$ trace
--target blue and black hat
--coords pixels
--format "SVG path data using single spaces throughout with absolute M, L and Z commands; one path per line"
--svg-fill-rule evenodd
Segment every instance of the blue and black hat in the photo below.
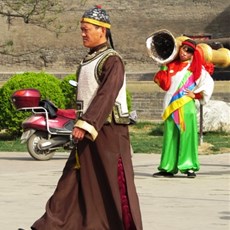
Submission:
M 111 27 L 111 25 L 109 16 L 105 10 L 100 7 L 102 6 L 96 6 L 86 11 L 85 12 L 82 17 L 81 22 L 85 22 L 89 23 L 103 27 L 110 29 Z

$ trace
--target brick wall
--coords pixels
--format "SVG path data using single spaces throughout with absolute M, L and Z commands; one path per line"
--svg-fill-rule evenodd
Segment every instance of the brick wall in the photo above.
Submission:
M 153 73 L 127 73 L 127 90 L 131 93 L 132 97 L 132 110 L 136 110 L 137 112 L 138 119 L 145 120 L 161 120 L 162 107 L 164 94 L 165 94 L 157 85 L 153 83 L 152 79 Z M 230 81 L 215 81 L 215 85 L 214 92 L 211 99 L 216 100 L 224 101 L 230 103 Z M 0 79 L 2 79 L 2 84 L 11 77 L 13 73 L 0 73 Z M 63 78 L 70 73 L 58 73 L 51 73 L 59 78 Z M 1 87 L 1 80 L 0 85 Z
M 131 92 L 132 98 L 132 110 L 136 110 L 139 119 L 146 120 L 161 120 L 163 100 L 165 92 L 159 88 L 156 84 L 154 84 L 152 80 L 154 73 L 148 73 L 127 73 L 127 89 Z M 226 81 L 219 80 L 215 80 L 214 91 L 211 100 L 218 100 L 230 103 L 230 71 L 227 72 L 228 80 Z M 217 78 L 220 78 L 222 70 L 225 71 L 225 69 L 218 70 L 218 74 Z
M 161 93 L 157 92 L 155 93 L 132 93 L 132 99 L 133 97 L 132 104 L 132 110 L 136 110 L 137 112 L 138 119 L 143 120 L 161 120 L 162 107 L 164 94 L 163 92 Z M 228 92 L 224 92 L 222 93 L 218 92 L 214 92 L 211 98 L 211 100 L 217 100 L 224 101 L 230 103 L 230 91 Z

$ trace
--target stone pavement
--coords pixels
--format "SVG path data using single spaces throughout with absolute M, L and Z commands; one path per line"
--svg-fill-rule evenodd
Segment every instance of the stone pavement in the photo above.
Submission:
M 152 154 L 134 154 L 133 158 L 133 162 L 135 174 L 135 181 L 140 201 L 144 230 L 230 230 L 230 208 L 229 201 L 230 195 L 229 191 L 230 187 L 230 153 L 215 155 L 200 155 L 201 168 L 195 179 L 188 179 L 185 175 L 179 174 L 173 178 L 153 178 L 152 173 L 157 171 L 157 167 L 160 159 L 160 155 Z M 46 202 L 52 194 L 68 156 L 68 153 L 58 153 L 49 161 L 42 162 L 33 160 L 27 153 L 17 152 L 0 152 L 0 230 L 17 230 L 18 226 L 29 230 L 30 225 L 43 214 Z

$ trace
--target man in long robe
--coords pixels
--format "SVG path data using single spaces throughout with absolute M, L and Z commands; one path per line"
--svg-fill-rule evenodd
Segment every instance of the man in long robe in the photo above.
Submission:
M 166 65 L 161 66 L 161 70 L 154 75 L 154 80 L 166 93 L 164 99 L 163 111 L 164 129 L 163 146 L 160 164 L 158 168 L 159 172 L 153 174 L 154 177 L 171 177 L 179 172 L 186 174 L 190 178 L 196 177 L 195 172 L 199 170 L 200 167 L 198 157 L 198 144 L 196 108 L 194 99 L 200 100 L 201 104 L 207 103 L 211 96 L 213 91 L 214 83 L 210 75 L 202 65 L 203 61 L 194 41 L 189 39 L 182 43 L 182 45 L 179 50 L 178 58 Z
M 77 104 L 79 111 L 79 116 L 72 133 L 73 139 L 76 143 L 76 148 L 74 148 L 70 155 L 54 193 L 47 203 L 45 214 L 33 224 L 32 229 L 37 230 L 142 230 L 142 224 L 139 202 L 134 182 L 134 175 L 131 157 L 130 141 L 128 129 L 129 119 L 126 97 L 126 83 L 124 65 L 120 56 L 116 51 L 109 46 L 108 41 L 109 38 L 112 47 L 110 28 L 111 24 L 107 12 L 99 7 L 94 7 L 84 13 L 81 22 L 81 29 L 84 46 L 90 49 L 88 54 L 83 60 L 77 73 L 78 82 L 77 97 Z

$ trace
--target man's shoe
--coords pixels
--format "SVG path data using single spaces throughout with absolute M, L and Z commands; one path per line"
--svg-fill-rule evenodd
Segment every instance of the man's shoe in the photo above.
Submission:
M 187 173 L 187 177 L 190 178 L 195 178 L 196 176 L 195 172 L 192 170 L 188 170 Z
M 157 173 L 155 173 L 151 176 L 156 177 L 172 177 L 175 175 L 172 173 L 167 172 L 161 171 Z

